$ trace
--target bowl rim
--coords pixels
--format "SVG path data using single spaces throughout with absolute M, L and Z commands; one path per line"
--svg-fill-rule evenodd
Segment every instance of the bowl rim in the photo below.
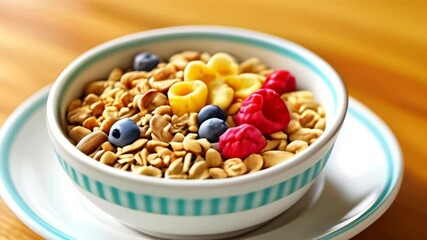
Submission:
M 161 28 L 135 33 L 116 38 L 101 44 L 83 53 L 68 65 L 54 82 L 49 93 L 47 104 L 47 123 L 50 134 L 61 146 L 68 154 L 86 167 L 103 174 L 119 178 L 123 180 L 138 183 L 148 184 L 158 187 L 196 188 L 219 187 L 232 184 L 249 183 L 257 182 L 261 180 L 303 164 L 305 160 L 316 154 L 317 152 L 337 135 L 344 121 L 348 105 L 348 93 L 345 84 L 335 70 L 324 60 L 314 53 L 298 44 L 282 38 L 269 34 L 241 28 L 209 25 L 190 25 L 188 26 L 181 26 Z M 285 46 L 299 56 L 310 60 L 309 62 L 325 71 L 335 79 L 336 84 L 332 85 L 332 88 L 340 91 L 336 99 L 337 114 L 334 123 L 331 128 L 323 133 L 320 138 L 313 143 L 307 151 L 304 151 L 296 155 L 289 160 L 278 165 L 261 171 L 232 178 L 205 180 L 196 179 L 192 180 L 157 178 L 142 175 L 137 177 L 133 174 L 99 163 L 77 149 L 67 138 L 64 133 L 60 118 L 60 96 L 64 93 L 67 88 L 67 80 L 76 73 L 74 71 L 82 64 L 95 56 L 102 56 L 103 52 L 123 44 L 129 44 L 139 39 L 154 39 L 167 36 L 180 38 L 185 34 L 193 34 L 195 33 L 216 36 L 222 39 L 224 37 L 234 37 L 248 41 L 253 41 L 283 48 Z

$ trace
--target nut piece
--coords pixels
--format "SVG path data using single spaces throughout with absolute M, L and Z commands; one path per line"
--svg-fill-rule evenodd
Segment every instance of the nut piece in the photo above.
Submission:
M 161 115 L 155 114 L 150 120 L 150 127 L 152 131 L 152 132 L 159 140 L 167 143 L 171 141 L 173 139 L 173 135 L 166 129 L 165 129 L 170 123 L 170 117 L 167 115 Z
M 183 168 L 183 172 L 186 173 L 188 172 L 191 166 L 191 163 L 193 155 L 191 152 L 189 152 L 185 154 L 184 158 Z M 185 153 L 185 151 L 183 152 Z
M 243 61 L 239 66 L 239 72 L 242 73 L 259 73 L 267 69 L 266 65 L 262 63 L 259 59 L 255 57 L 251 57 Z
M 227 115 L 226 122 L 230 128 L 233 127 L 237 126 L 236 125 L 234 121 L 234 120 L 233 116 L 229 115 L 228 117 Z
M 157 147 L 159 146 L 162 147 L 168 147 L 169 144 L 168 143 L 156 140 L 149 140 L 147 143 L 145 148 L 148 150 L 153 150 Z
M 105 103 L 102 101 L 98 101 L 96 102 L 92 104 L 91 104 L 90 108 L 92 111 L 92 115 L 97 118 L 101 116 L 105 108 Z
M 184 145 L 180 142 L 170 142 L 170 145 L 173 151 L 180 151 L 184 149 L 183 146 Z
M 162 171 L 159 169 L 155 167 L 151 166 L 142 166 L 137 169 L 136 169 L 134 173 L 136 174 L 148 176 L 161 178 L 162 176 Z
M 183 142 L 185 138 L 185 136 L 181 133 L 176 133 L 173 138 L 172 141 L 175 142 Z
M 120 82 L 129 89 L 133 88 L 132 84 L 135 80 L 139 80 L 143 79 L 147 77 L 147 72 L 141 71 L 130 71 L 132 72 L 128 72 L 122 75 L 120 79 Z
M 320 116 L 314 111 L 310 109 L 308 109 L 303 112 L 302 113 L 300 117 L 300 124 L 305 127 L 309 128 L 313 128 L 316 124 L 320 118 Z
M 159 168 L 163 167 L 163 160 L 159 157 L 158 156 L 155 152 L 154 154 L 149 154 L 147 157 L 149 163 L 153 166 L 157 168 Z
M 84 93 L 86 95 L 88 95 L 92 93 L 97 95 L 100 96 L 104 91 L 107 87 L 108 86 L 108 82 L 103 80 L 101 81 L 95 81 L 90 83 L 85 86 Z
M 171 119 L 171 122 L 172 126 L 170 130 L 171 133 L 174 134 L 180 133 L 184 135 L 186 134 L 186 130 L 188 129 L 189 115 L 186 113 L 181 116 L 173 115 Z
M 116 149 L 110 142 L 106 141 L 107 142 L 104 142 L 101 146 L 102 149 L 108 151 L 113 151 L 113 153 Z
M 108 77 L 108 80 L 115 81 L 119 81 L 121 77 L 123 74 L 123 70 L 119 68 L 118 69 L 117 67 L 113 69 L 110 73 Z
M 323 131 L 319 129 L 302 128 L 290 135 L 289 139 L 291 140 L 289 141 L 302 140 L 308 143 L 313 139 L 317 139 L 323 132 Z
M 315 129 L 319 129 L 324 131 L 326 127 L 326 122 L 325 118 L 320 118 L 317 122 L 314 127 Z
M 326 116 L 326 113 L 324 108 L 322 107 L 324 106 L 319 105 L 317 108 L 317 112 L 319 115 L 320 116 L 323 118 L 327 117 Z
M 287 160 L 295 155 L 295 154 L 289 152 L 283 151 L 273 150 L 271 151 L 267 151 L 263 153 L 262 152 L 262 157 L 264 160 L 264 168 L 268 168 L 278 164 L 282 162 Z
M 171 107 L 167 105 L 163 105 L 158 107 L 151 113 L 155 115 L 157 114 L 158 115 L 166 115 L 164 114 L 171 116 L 173 115 Z
M 287 140 L 281 140 L 281 141 L 278 147 L 277 146 L 277 150 L 284 151 L 286 151 L 286 148 L 288 144 Z
M 197 155 L 198 153 L 199 155 L 202 151 L 202 148 L 200 144 L 196 141 L 198 140 L 184 140 L 183 145 L 184 149 L 187 151 L 189 151 Z
M 72 128 L 69 132 L 69 137 L 76 143 L 78 143 L 82 138 L 91 133 L 92 132 L 88 129 L 81 126 L 79 126 Z
M 99 127 L 99 124 L 96 118 L 92 116 L 92 117 L 87 118 L 82 124 L 83 126 L 84 127 L 88 129 L 92 130 L 96 127 Z
M 278 132 L 273 133 L 269 136 L 273 139 L 282 140 L 286 140 L 287 138 L 286 132 L 285 134 L 283 131 L 280 131 Z
M 116 163 L 117 157 L 118 156 L 114 153 L 110 151 L 107 151 L 101 156 L 100 161 L 102 163 L 108 165 L 114 165 L 112 164 Z
M 299 130 L 300 128 L 301 130 L 301 125 L 299 121 L 296 119 L 294 119 L 292 118 L 289 123 L 287 128 L 286 131 L 288 134 L 292 134 Z
M 117 119 L 119 118 L 119 112 L 117 108 L 118 107 L 112 106 L 107 106 L 102 113 L 102 117 L 104 117 L 106 119 L 110 118 Z
M 147 139 L 138 139 L 131 144 L 123 147 L 122 152 L 122 154 L 130 152 L 141 149 L 148 141 Z
M 226 172 L 229 177 L 234 177 L 242 175 L 246 173 L 247 172 L 247 168 L 246 166 L 240 158 L 232 158 L 225 161 L 224 160 L 223 167 L 224 171 Z
M 73 110 L 78 108 L 82 106 L 82 101 L 79 99 L 76 99 L 72 100 L 69 104 L 67 108 L 67 112 L 69 112 L 73 111 Z
M 243 100 L 241 99 L 237 99 L 236 101 L 229 106 L 227 111 L 227 115 L 233 115 L 237 114 L 237 113 L 239 110 L 243 102 Z
M 100 150 L 99 150 L 93 154 L 93 159 L 94 159 L 98 161 L 99 161 L 102 156 L 102 155 L 107 151 L 102 149 Z
M 166 176 L 166 178 L 173 179 L 188 179 L 188 175 L 184 174 L 179 174 L 175 175 L 170 175 Z
M 189 178 L 192 179 L 205 179 L 210 177 L 210 176 L 207 165 L 205 161 L 196 161 L 198 162 L 194 162 L 194 163 L 189 170 Z
M 261 155 L 257 154 L 252 154 L 245 158 L 243 162 L 244 162 L 249 172 L 250 173 L 258 171 L 262 169 L 264 162 L 264 161 Z
M 135 155 L 135 159 L 138 163 L 139 164 L 144 166 L 148 166 L 148 157 L 149 153 L 147 149 L 145 148 L 143 148 L 140 152 Z
M 286 148 L 286 151 L 294 153 L 298 153 L 308 147 L 308 143 L 304 141 L 300 140 L 296 140 L 289 143 Z
M 315 102 L 313 98 L 313 101 L 309 102 L 306 102 L 304 103 L 299 107 L 297 112 L 301 114 L 307 110 L 315 110 L 317 114 L 317 110 L 319 106 L 319 103 Z
M 101 129 L 104 133 L 109 134 L 109 132 L 112 126 L 117 120 L 113 118 L 109 118 L 105 119 L 105 120 L 101 122 L 100 131 Z
M 168 177 L 170 175 L 177 175 L 183 173 L 183 165 L 182 158 L 177 158 L 179 159 L 174 160 L 169 166 L 165 173 L 166 177 Z
M 267 144 L 266 145 L 261 151 L 262 152 L 268 151 L 276 148 L 280 144 L 281 140 L 267 140 Z
M 214 167 L 215 168 L 210 168 L 209 171 L 210 176 L 215 179 L 220 179 L 227 178 L 227 174 L 222 168 Z
M 205 157 L 207 165 L 209 168 L 216 167 L 220 166 L 222 163 L 222 158 L 220 153 L 214 149 L 213 148 L 209 148 L 206 152 Z
M 156 80 L 154 76 L 153 77 L 149 79 L 149 83 L 152 88 L 157 90 L 161 92 L 165 92 L 174 84 L 181 81 L 182 80 L 177 78 L 175 79 L 170 79 L 160 80 Z
M 143 96 L 139 99 L 138 104 L 138 108 L 139 108 L 141 112 L 151 112 L 158 107 L 163 105 L 167 105 L 169 102 L 166 96 L 162 93 L 154 89 L 151 89 L 144 93 Z
M 100 97 L 92 93 L 88 95 L 84 98 L 83 105 L 91 105 L 96 102 L 98 102 L 99 98 Z
M 102 131 L 98 130 L 87 135 L 79 141 L 77 145 L 76 146 L 79 150 L 88 155 L 89 155 L 95 151 L 102 144 L 108 140 L 108 136 Z
M 92 110 L 89 108 L 91 107 L 86 105 L 81 107 L 80 107 L 73 110 L 67 114 L 67 119 L 69 124 L 81 125 L 86 119 L 92 116 Z
M 203 139 L 197 139 L 196 141 L 203 149 L 203 151 L 208 151 L 206 150 L 210 149 L 212 144 L 205 138 L 201 138 Z
M 160 63 L 157 68 L 152 71 L 151 74 L 153 81 L 158 81 L 170 79 L 173 79 L 174 75 L 176 72 L 175 66 L 172 64 L 168 64 Z M 154 88 L 153 85 L 152 87 Z

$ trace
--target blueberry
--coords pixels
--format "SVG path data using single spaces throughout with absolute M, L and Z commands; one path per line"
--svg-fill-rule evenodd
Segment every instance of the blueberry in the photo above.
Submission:
M 228 126 L 224 120 L 217 118 L 210 118 L 202 123 L 199 128 L 198 135 L 199 133 L 199 138 L 206 138 L 209 142 L 214 143 L 219 142 L 219 139 L 222 134 L 228 129 Z
M 150 71 L 156 67 L 160 62 L 160 58 L 156 55 L 151 53 L 146 52 L 142 52 L 142 53 L 137 54 L 134 59 L 134 63 L 133 64 L 134 70 L 139 71 Z
M 202 123 L 208 119 L 215 118 L 221 119 L 225 121 L 226 119 L 226 113 L 219 107 L 215 105 L 207 105 L 201 109 L 198 115 L 198 124 L 200 127 Z
M 108 139 L 111 144 L 118 147 L 123 147 L 133 142 L 139 138 L 140 134 L 140 130 L 138 126 L 131 120 L 129 118 L 125 118 L 118 121 L 113 124 L 110 130 Z

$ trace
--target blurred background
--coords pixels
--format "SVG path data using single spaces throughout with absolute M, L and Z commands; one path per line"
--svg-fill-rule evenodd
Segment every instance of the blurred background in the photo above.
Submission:
M 427 239 L 427 205 L 425 201 L 427 197 L 427 152 L 426 148 L 427 120 L 427 2 L 420 0 L 405 1 L 401 0 L 350 0 L 346 1 L 334 0 L 315 1 L 311 0 L 293 1 L 271 0 L 222 0 L 210 1 L 184 0 L 178 1 L 158 0 L 154 1 L 108 0 L 0 0 L 0 126 L 18 105 L 39 89 L 51 83 L 72 60 L 85 51 L 101 43 L 126 34 L 162 27 L 197 24 L 222 25 L 246 28 L 276 35 L 293 41 L 311 50 L 329 62 L 343 78 L 351 95 L 373 110 L 389 125 L 401 144 L 405 163 L 404 179 L 399 195 L 389 210 L 375 223 L 354 239 Z M 38 235 L 27 229 L 0 199 L 0 239 L 40 239 Z

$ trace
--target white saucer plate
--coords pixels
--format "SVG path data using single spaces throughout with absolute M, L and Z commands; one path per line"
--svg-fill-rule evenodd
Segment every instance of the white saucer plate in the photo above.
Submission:
M 287 211 L 261 227 L 237 238 L 255 240 L 270 239 L 347 239 L 362 231 L 380 217 L 392 203 L 398 192 L 402 178 L 402 159 L 399 145 L 389 128 L 372 112 L 356 100 L 351 98 L 347 116 L 343 127 L 323 175 L 316 182 L 303 199 Z M 8 119 L 0 130 L 0 192 L 3 199 L 10 208 L 27 226 L 46 239 L 152 239 L 154 238 L 130 229 L 103 212 L 81 197 L 58 163 L 49 140 L 45 121 L 46 103 L 49 88 L 47 87 L 34 95 L 21 105 Z

